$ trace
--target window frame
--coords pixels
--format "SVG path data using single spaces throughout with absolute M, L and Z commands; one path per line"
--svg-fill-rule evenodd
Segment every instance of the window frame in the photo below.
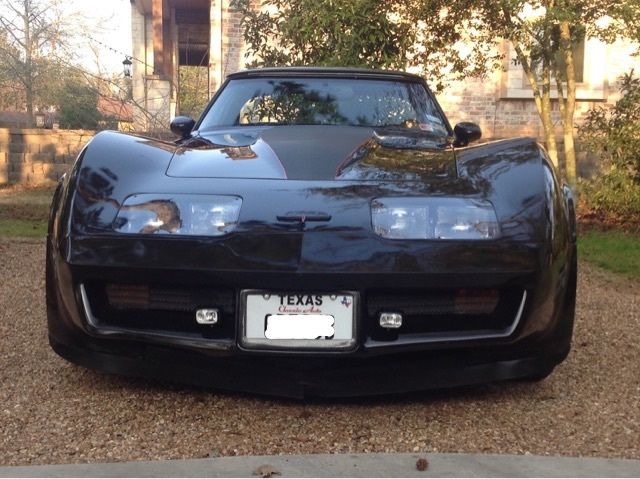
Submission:
M 603 59 L 606 65 L 607 57 L 607 49 L 605 44 L 597 39 L 586 38 L 584 48 L 583 81 L 576 83 L 576 99 L 582 101 L 601 101 L 606 100 L 606 91 L 607 81 L 606 68 L 603 68 Z M 513 61 L 517 58 L 514 46 L 509 42 L 505 41 L 502 46 L 505 55 L 500 92 L 500 100 L 519 99 L 533 99 L 533 91 L 521 65 Z M 552 81 L 551 98 L 557 99 L 558 95 L 554 80 Z

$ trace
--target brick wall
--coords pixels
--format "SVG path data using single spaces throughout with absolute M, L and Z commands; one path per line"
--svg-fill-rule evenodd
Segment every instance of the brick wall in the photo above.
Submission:
M 222 71 L 223 77 L 231 73 L 248 68 L 246 64 L 251 62 L 251 58 L 246 58 L 247 46 L 244 40 L 244 30 L 241 23 L 242 19 L 242 14 L 230 6 L 230 0 L 223 0 L 223 20 L 222 24 L 223 42 L 223 59 Z M 251 0 L 250 4 L 253 11 L 260 11 L 262 7 L 261 0 Z
M 515 136 L 531 136 L 543 139 L 544 135 L 542 124 L 533 99 L 507 98 L 500 98 L 496 91 L 495 83 L 490 80 L 469 79 L 464 82 L 454 82 L 443 92 L 437 95 L 439 102 L 450 120 L 452 126 L 461 121 L 470 121 L 478 123 L 481 127 L 485 138 L 505 138 Z M 590 109 L 606 102 L 600 101 L 578 101 L 576 105 L 575 124 L 580 124 Z M 553 111 L 552 116 L 556 125 L 558 134 L 562 133 L 557 101 L 552 104 Z M 610 96 L 608 103 L 612 103 L 613 95 Z
M 473 121 L 480 125 L 486 138 L 501 138 L 523 135 L 544 139 L 543 128 L 533 100 L 531 91 L 520 66 L 514 63 L 511 57 L 506 58 L 504 71 L 496 71 L 482 79 L 469 79 L 459 82 L 453 82 L 441 93 L 437 95 L 440 103 L 447 114 L 452 124 L 462 121 Z M 640 58 L 632 55 L 637 45 L 622 40 L 610 45 L 592 40 L 587 45 L 585 60 L 585 72 L 584 82 L 579 84 L 575 118 L 577 125 L 581 124 L 589 110 L 600 105 L 613 104 L 619 97 L 616 84 L 619 77 L 634 68 L 636 72 L 640 70 Z M 558 104 L 554 100 L 552 114 L 559 135 L 562 131 L 559 117 Z
M 223 77 L 229 74 L 245 68 L 245 48 L 243 34 L 243 29 L 241 25 L 242 16 L 240 12 L 230 7 L 228 0 L 223 3 L 222 45 L 224 62 L 222 72 Z
M 95 133 L 91 131 L 73 130 L 9 129 L 0 129 L 0 184 L 9 182 L 28 183 L 36 184 L 58 179 L 63 174 L 68 171 L 82 148 Z

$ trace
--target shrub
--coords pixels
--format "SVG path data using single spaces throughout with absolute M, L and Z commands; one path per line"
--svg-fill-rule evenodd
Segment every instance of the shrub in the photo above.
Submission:
M 640 216 L 640 185 L 632 177 L 628 171 L 612 166 L 605 174 L 599 175 L 592 179 L 579 181 L 580 200 L 590 209 L 609 214 L 625 218 Z
M 580 129 L 580 133 L 585 146 L 592 151 L 601 154 L 603 159 L 609 165 L 614 165 L 622 170 L 627 170 L 636 182 L 640 184 L 640 78 L 633 76 L 633 70 L 620 79 L 619 88 L 622 96 L 613 107 L 609 108 L 601 106 L 594 109 L 589 112 L 583 125 Z
M 598 107 L 590 111 L 580 131 L 582 143 L 589 150 L 600 155 L 602 159 L 599 173 L 594 179 L 580 181 L 581 200 L 590 209 L 617 217 L 638 218 L 640 214 L 640 79 L 631 72 L 620 78 L 619 89 L 623 96 L 611 107 Z

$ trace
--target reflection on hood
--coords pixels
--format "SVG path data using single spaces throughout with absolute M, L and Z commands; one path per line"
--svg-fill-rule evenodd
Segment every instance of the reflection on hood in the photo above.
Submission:
M 423 131 L 397 128 L 377 128 L 324 125 L 293 125 L 289 126 L 269 126 L 233 128 L 192 138 L 183 142 L 172 160 L 167 172 L 168 176 L 187 177 L 252 178 L 306 180 L 424 181 L 435 178 L 456 177 L 455 159 L 446 137 Z

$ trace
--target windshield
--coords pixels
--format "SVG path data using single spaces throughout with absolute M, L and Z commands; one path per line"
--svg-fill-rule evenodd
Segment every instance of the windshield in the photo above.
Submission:
M 341 125 L 372 127 L 397 127 L 421 130 L 441 135 L 448 135 L 444 119 L 423 85 L 417 82 L 384 80 L 332 78 L 249 78 L 230 81 L 202 120 L 198 130 L 204 131 L 221 127 L 252 125 Z

